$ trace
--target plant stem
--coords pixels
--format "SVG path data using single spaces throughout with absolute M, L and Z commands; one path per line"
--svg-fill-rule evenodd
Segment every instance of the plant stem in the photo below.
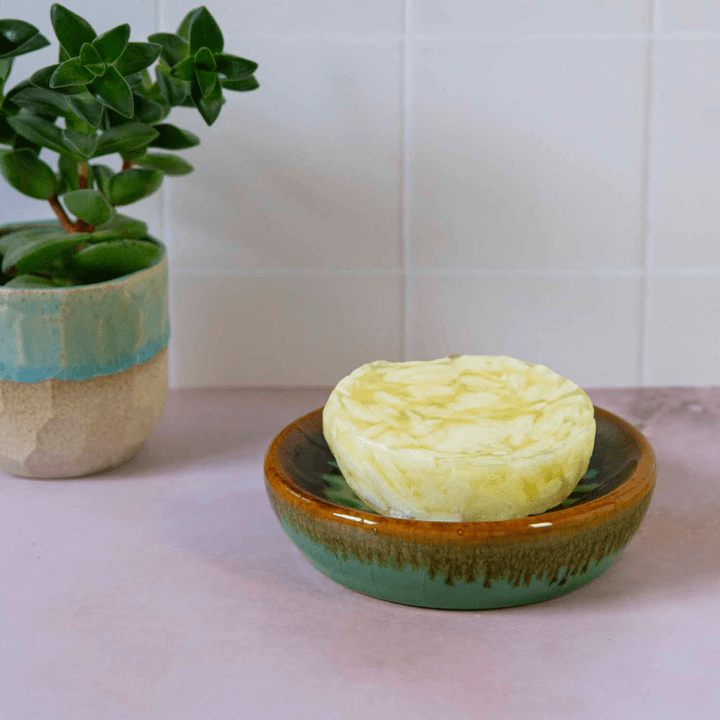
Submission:
M 65 212 L 58 200 L 57 196 L 53 195 L 49 200 L 51 206 L 66 233 L 83 233 L 92 232 L 95 228 L 95 226 L 89 224 L 82 220 L 78 219 L 76 223 L 73 223 Z
M 123 162 L 122 167 L 122 171 L 125 171 L 130 169 L 133 167 L 133 163 L 130 159 L 125 159 Z
M 60 204 L 56 195 L 52 195 L 49 201 L 52 208 L 66 233 L 71 233 L 76 231 L 76 227 L 69 218 Z
M 78 163 L 78 183 L 79 189 L 87 189 L 88 185 L 88 163 Z

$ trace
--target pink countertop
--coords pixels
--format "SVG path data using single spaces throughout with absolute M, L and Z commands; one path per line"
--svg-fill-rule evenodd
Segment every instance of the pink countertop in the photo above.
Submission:
M 615 564 L 603 576 L 570 594 L 542 604 L 494 611 L 463 612 L 431 610 L 396 605 L 353 593 L 317 573 L 284 535 L 272 512 L 263 487 L 262 460 L 271 438 L 295 417 L 323 404 L 327 390 L 229 390 L 172 392 L 164 419 L 142 453 L 126 466 L 88 480 L 36 481 L 0 475 L 0 712 L 1 720 L 103 720 L 273 718 L 543 719 L 720 717 L 720 403 L 720 389 L 591 390 L 594 402 L 623 416 L 646 433 L 658 456 L 657 488 L 642 528 Z

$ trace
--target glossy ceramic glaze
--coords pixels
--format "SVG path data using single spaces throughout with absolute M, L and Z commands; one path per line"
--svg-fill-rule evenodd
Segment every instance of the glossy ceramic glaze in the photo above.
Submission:
M 168 344 L 169 334 L 167 291 L 167 263 L 165 247 L 161 245 L 162 253 L 158 261 L 148 268 L 107 282 L 59 288 L 22 288 L 0 287 L 0 380 L 33 383 L 47 379 L 80 380 L 123 371 L 151 359 Z
M 323 437 L 321 408 L 295 421 L 278 435 L 269 448 L 265 462 L 266 486 L 271 503 L 285 532 L 316 568 L 337 582 L 362 593 L 405 604 L 450 609 L 497 608 L 547 600 L 585 584 L 605 571 L 635 534 L 647 510 L 654 485 L 655 463 L 653 451 L 644 436 L 623 419 L 596 407 L 596 442 L 588 473 L 564 504 L 537 516 L 498 522 L 465 523 L 404 520 L 381 516 L 363 504 L 344 481 Z
M 161 257 L 151 267 L 104 283 L 63 288 L 31 289 L 0 287 L 0 470 L 22 476 L 48 478 L 74 477 L 94 473 L 120 464 L 136 454 L 161 418 L 167 390 L 167 347 L 169 336 L 166 248 L 162 247 Z

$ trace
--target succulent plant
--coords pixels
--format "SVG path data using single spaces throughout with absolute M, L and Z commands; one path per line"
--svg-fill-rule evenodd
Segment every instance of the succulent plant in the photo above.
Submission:
M 169 152 L 199 145 L 199 137 L 166 121 L 175 106 L 196 107 L 208 126 L 217 120 L 224 102 L 223 91 L 250 91 L 260 87 L 254 75 L 257 63 L 224 52 L 223 32 L 206 7 L 198 7 L 186 15 L 176 33 L 155 33 L 144 42 L 130 42 L 130 26 L 125 23 L 98 35 L 85 19 L 57 3 L 49 11 L 59 46 L 59 63 L 39 70 L 4 93 L 14 58 L 50 45 L 36 27 L 22 20 L 0 19 L 0 146 L 0 171 L 11 187 L 32 198 L 48 201 L 57 219 L 31 223 L 17 223 L 0 228 L 0 285 L 26 287 L 57 287 L 105 281 L 149 266 L 161 252 L 144 222 L 119 213 L 116 209 L 149 196 L 159 188 L 165 176 L 185 175 L 194 169 L 184 158 Z M 58 154 L 56 171 L 39 156 L 44 149 Z M 115 170 L 103 161 L 110 155 L 119 154 L 122 166 Z

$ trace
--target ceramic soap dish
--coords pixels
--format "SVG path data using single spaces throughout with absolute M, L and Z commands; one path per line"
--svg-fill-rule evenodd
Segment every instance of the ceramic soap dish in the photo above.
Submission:
M 586 584 L 608 568 L 637 531 L 649 504 L 655 481 L 655 456 L 646 438 L 629 423 L 603 409 L 595 408 L 596 442 L 589 469 L 573 493 L 559 506 L 541 514 L 520 519 L 494 522 L 433 522 L 392 518 L 380 515 L 364 504 L 345 482 L 325 441 L 322 429 L 322 408 L 291 422 L 272 442 L 265 460 L 266 489 L 283 530 L 317 570 L 339 583 L 367 595 L 408 605 L 452 609 L 478 609 L 516 606 L 551 599 Z

